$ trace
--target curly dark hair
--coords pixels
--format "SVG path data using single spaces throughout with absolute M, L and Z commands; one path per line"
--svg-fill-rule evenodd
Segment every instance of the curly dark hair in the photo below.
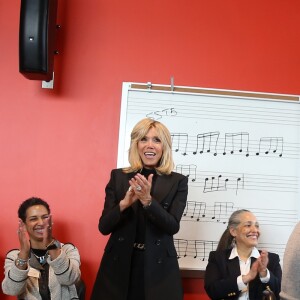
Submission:
M 47 202 L 40 198 L 34 197 L 32 197 L 28 199 L 21 203 L 18 210 L 18 216 L 24 223 L 26 220 L 26 212 L 29 207 L 36 205 L 41 205 L 45 207 L 48 211 L 49 215 L 50 213 L 50 208 Z

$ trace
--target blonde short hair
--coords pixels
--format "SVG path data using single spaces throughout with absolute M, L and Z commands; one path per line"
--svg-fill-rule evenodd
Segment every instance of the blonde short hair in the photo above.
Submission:
M 170 133 L 166 126 L 160 122 L 149 118 L 145 118 L 138 122 L 134 127 L 131 133 L 131 139 L 128 157 L 130 167 L 124 168 L 123 167 L 123 171 L 127 173 L 132 172 L 136 172 L 143 168 L 143 163 L 141 158 L 138 152 L 138 142 L 143 138 L 144 138 L 151 128 L 156 128 L 158 138 L 162 141 L 162 156 L 157 167 L 155 168 L 158 174 L 170 174 L 174 168 L 174 165 L 172 153 L 172 142 Z

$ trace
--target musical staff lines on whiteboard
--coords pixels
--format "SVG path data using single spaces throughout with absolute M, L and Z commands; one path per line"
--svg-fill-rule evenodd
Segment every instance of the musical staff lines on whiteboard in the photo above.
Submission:
M 187 202 L 182 218 L 182 222 L 210 222 L 223 224 L 227 224 L 229 218 L 232 213 L 236 210 L 241 209 L 240 207 L 236 206 L 234 202 L 214 202 L 213 205 L 209 205 L 205 202 L 193 201 L 187 201 Z M 298 219 L 297 214 L 294 210 L 271 209 L 251 208 L 247 208 L 255 214 L 259 221 L 260 225 L 267 225 L 278 226 L 279 223 L 281 227 L 282 226 L 293 226 Z
M 171 135 L 173 151 L 177 152 L 181 151 L 179 152 L 183 155 L 186 155 L 187 153 L 186 154 L 188 143 L 188 134 L 184 133 L 172 133 Z
M 225 191 L 228 189 L 235 189 L 236 193 L 236 195 L 239 189 L 244 189 L 244 178 L 241 176 L 234 177 L 231 181 L 229 177 L 227 177 L 223 179 L 221 174 L 216 177 L 215 176 L 207 177 L 204 180 L 204 184 L 203 193 L 213 192 L 218 191 Z
M 137 92 L 135 96 L 128 97 L 127 113 L 131 115 L 141 115 L 141 117 L 147 117 L 164 122 L 164 118 L 167 117 L 188 119 L 207 120 L 222 122 L 252 123 L 258 125 L 295 126 L 300 126 L 300 114 L 298 110 L 287 108 L 280 103 L 273 103 L 276 107 L 270 107 L 262 105 L 249 105 L 241 103 L 241 100 L 237 100 L 233 98 L 229 99 L 226 104 L 224 101 L 219 102 L 217 96 L 212 98 L 208 96 L 206 100 L 203 98 L 200 104 L 197 100 L 198 95 L 187 95 L 182 102 L 182 95 L 171 94 L 173 95 L 162 94 L 159 99 L 152 97 L 151 93 L 147 94 L 141 92 L 141 97 L 139 97 Z
M 203 261 L 207 260 L 210 252 L 211 251 L 215 250 L 218 244 L 218 242 L 217 241 L 197 240 L 175 239 L 174 238 L 174 242 L 177 253 L 177 257 L 178 259 L 186 257 L 192 257 L 199 260 Z
M 289 176 L 281 174 L 279 175 L 268 174 L 242 173 L 221 172 L 203 171 L 198 171 L 197 166 L 193 164 L 184 165 L 180 164 L 175 167 L 175 171 L 189 177 L 189 186 L 200 188 L 203 193 L 218 192 L 234 190 L 237 194 L 239 190 L 275 192 L 282 192 L 297 193 L 299 190 L 299 178 L 296 176 Z
M 262 137 L 257 140 L 250 140 L 248 132 L 225 133 L 223 138 L 219 131 L 212 132 L 200 133 L 195 136 L 190 136 L 186 133 L 171 133 L 173 151 L 182 155 L 200 155 L 209 154 L 214 156 L 241 155 L 246 157 L 253 156 L 280 158 L 282 157 L 292 159 L 299 159 L 300 145 L 296 143 L 289 143 L 285 141 L 283 137 L 278 136 Z
M 283 151 L 283 138 L 277 137 L 263 137 L 265 138 L 261 138 L 259 144 L 259 149 L 256 155 L 260 155 L 261 153 L 268 154 L 271 152 L 275 153 L 279 151 L 279 155 L 281 158 Z
M 177 253 L 177 259 L 193 258 L 200 261 L 207 261 L 209 257 L 209 252 L 216 250 L 219 241 L 200 240 L 176 239 L 174 239 L 174 243 Z M 285 244 L 265 243 L 259 243 L 258 246 L 259 249 L 264 249 L 268 251 L 271 251 L 276 253 L 282 258 L 284 254 Z
M 203 154 L 205 150 L 209 154 L 212 150 L 214 155 L 217 155 L 217 146 L 220 133 L 218 132 L 210 132 L 208 133 L 202 133 L 197 135 L 196 140 L 196 148 L 193 152 L 194 155 L 198 153 Z
M 233 211 L 234 203 L 232 202 L 215 202 L 213 207 L 207 206 L 205 202 L 187 201 L 187 203 L 183 215 L 183 220 L 187 220 L 191 221 L 191 220 L 199 222 L 200 221 L 208 221 L 219 222 L 225 224 Z
M 225 143 L 224 148 L 223 155 L 226 155 L 228 150 L 230 151 L 230 154 L 235 154 L 236 150 L 241 153 L 244 152 L 246 156 L 249 156 L 249 133 L 245 132 L 241 132 L 239 133 L 225 133 Z

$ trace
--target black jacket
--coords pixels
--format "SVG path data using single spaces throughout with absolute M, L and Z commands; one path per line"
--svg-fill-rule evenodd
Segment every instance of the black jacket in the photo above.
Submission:
M 146 210 L 146 225 L 145 242 L 146 246 L 144 267 L 145 269 L 145 292 L 147 300 L 163 300 L 167 299 L 178 300 L 183 300 L 183 294 L 181 280 L 177 258 L 177 254 L 174 246 L 173 235 L 178 232 L 180 220 L 186 205 L 188 188 L 187 184 L 188 180 L 186 176 L 173 172 L 169 175 L 157 175 L 155 185 L 152 191 L 152 203 Z M 125 194 L 129 187 L 128 181 L 137 173 L 131 173 L 125 174 L 120 168 L 112 171 L 110 180 L 106 187 L 106 197 L 103 211 L 99 221 L 99 229 L 102 234 L 111 234 L 105 249 L 94 286 L 91 299 L 94 300 L 104 299 L 111 300 L 126 300 L 130 274 L 131 257 L 135 240 L 137 216 L 136 212 L 138 203 L 135 203 L 121 213 L 118 203 L 124 198 Z
M 223 251 L 212 251 L 209 256 L 209 259 L 205 274 L 205 289 L 210 298 L 214 300 L 225 299 L 238 299 L 240 292 L 237 285 L 237 277 L 241 275 L 239 261 L 238 257 L 229 260 L 231 249 Z M 268 283 L 262 283 L 258 275 L 256 278 L 249 283 L 249 300 L 262 300 L 264 290 L 269 286 L 279 300 L 279 295 L 281 283 L 282 271 L 279 261 L 279 257 L 277 254 L 268 252 L 269 262 L 267 267 L 270 273 L 270 279 Z M 251 258 L 251 265 L 255 260 L 255 258 Z

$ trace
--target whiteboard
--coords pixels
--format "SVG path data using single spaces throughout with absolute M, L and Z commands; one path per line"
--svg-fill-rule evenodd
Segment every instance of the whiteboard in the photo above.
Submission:
M 282 263 L 286 242 L 293 228 L 299 219 L 299 156 L 300 150 L 299 137 L 300 115 L 299 96 L 199 88 L 193 87 L 180 87 L 124 82 L 122 89 L 122 96 L 118 152 L 118 167 L 128 166 L 128 152 L 130 141 L 130 134 L 135 124 L 143 118 L 148 117 L 160 121 L 167 126 L 171 133 L 175 167 L 174 171 L 189 176 L 189 190 L 186 208 L 182 217 L 180 231 L 173 237 L 177 251 L 179 264 L 182 270 L 205 270 L 210 250 L 215 250 L 221 235 L 226 228 L 228 219 L 233 211 L 243 208 L 251 210 L 256 216 L 260 224 L 261 234 L 258 247 L 279 254 Z

